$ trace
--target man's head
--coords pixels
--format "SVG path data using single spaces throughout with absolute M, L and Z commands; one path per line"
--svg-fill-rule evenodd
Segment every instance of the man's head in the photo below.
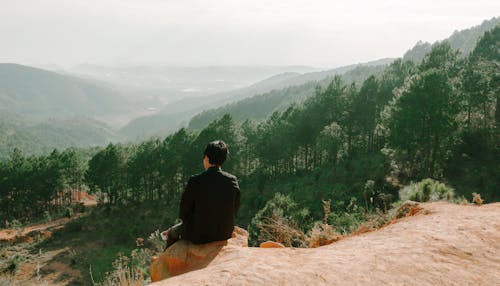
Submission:
M 227 158 L 228 150 L 227 144 L 220 140 L 216 140 L 209 143 L 207 145 L 204 152 L 204 166 L 206 170 L 210 167 L 215 166 L 222 166 L 226 159 Z

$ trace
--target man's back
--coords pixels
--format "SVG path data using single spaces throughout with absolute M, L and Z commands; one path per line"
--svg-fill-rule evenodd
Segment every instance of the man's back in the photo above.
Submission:
M 179 217 L 183 220 L 184 228 L 183 238 L 191 241 L 194 243 L 205 243 L 213 241 L 224 240 L 230 238 L 233 230 L 235 217 L 239 207 L 240 199 L 240 191 L 236 177 L 228 173 L 224 172 L 218 167 L 211 167 L 201 174 L 193 176 L 189 179 L 186 189 L 182 196 Z

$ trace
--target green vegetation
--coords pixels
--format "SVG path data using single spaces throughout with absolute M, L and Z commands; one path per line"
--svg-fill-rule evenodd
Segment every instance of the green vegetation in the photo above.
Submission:
M 442 200 L 451 201 L 454 197 L 454 193 L 453 189 L 438 181 L 431 179 L 425 179 L 421 181 L 421 182 L 407 186 L 400 190 L 399 195 L 401 200 L 404 201 L 408 200 L 420 202 L 437 201 Z
M 492 18 L 492 19 L 483 21 L 483 24 L 460 31 L 456 31 L 446 40 L 450 45 L 454 49 L 460 51 L 463 56 L 468 56 L 471 51 L 475 48 L 478 41 L 484 34 L 486 32 L 491 30 L 500 23 L 500 17 Z M 415 46 L 404 54 L 403 60 L 410 60 L 419 63 L 432 48 L 432 46 L 430 43 L 419 41 Z
M 35 122 L 18 115 L 2 112 L 0 115 L 0 160 L 7 159 L 14 149 L 18 149 L 28 155 L 32 155 L 49 154 L 54 148 L 63 149 L 73 147 L 90 149 L 89 146 L 102 146 L 118 138 L 110 128 L 101 122 L 87 118 L 79 117 L 75 117 L 63 119 L 52 119 L 39 122 Z
M 299 85 L 295 82 L 290 84 L 292 85 L 282 89 L 275 89 L 266 93 L 254 96 L 214 109 L 202 112 L 191 118 L 188 128 L 201 130 L 208 125 L 208 123 L 226 114 L 230 114 L 238 123 L 242 123 L 247 120 L 263 121 L 269 117 L 273 112 L 282 111 L 294 103 L 301 103 L 315 91 L 319 87 L 326 88 L 334 77 L 328 76 L 318 81 L 310 81 Z M 381 73 L 387 66 L 382 64 L 377 66 L 363 65 L 359 65 L 350 69 L 342 74 L 341 78 L 348 83 L 360 83 L 373 74 Z
M 268 201 L 266 203 L 264 207 L 256 213 L 248 227 L 250 241 L 254 243 L 254 244 L 259 241 L 262 242 L 276 238 L 277 234 L 271 230 L 267 233 L 262 232 L 263 229 L 269 229 L 266 226 L 279 224 L 288 226 L 288 228 L 295 229 L 302 228 L 303 232 L 307 230 L 309 226 L 308 220 L 310 220 L 309 211 L 305 208 L 301 208 L 290 196 L 286 196 L 280 193 L 276 193 L 274 197 Z M 288 246 L 302 246 L 303 242 L 300 237 L 292 237 L 288 240 L 280 240 Z

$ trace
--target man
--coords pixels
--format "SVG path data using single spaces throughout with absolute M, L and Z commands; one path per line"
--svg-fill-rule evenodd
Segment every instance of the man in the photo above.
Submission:
M 179 216 L 182 222 L 161 233 L 167 236 L 167 240 L 166 249 L 180 239 L 188 240 L 196 244 L 199 244 L 229 239 L 232 234 L 235 223 L 235 217 L 239 208 L 240 202 L 240 192 L 238 182 L 236 177 L 220 169 L 225 161 L 228 153 L 227 145 L 222 141 L 214 141 L 207 144 L 204 152 L 203 165 L 205 169 L 203 173 L 190 177 L 181 199 L 180 205 Z

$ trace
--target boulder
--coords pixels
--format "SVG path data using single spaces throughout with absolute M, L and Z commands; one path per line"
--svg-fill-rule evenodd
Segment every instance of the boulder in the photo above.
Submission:
M 217 241 L 205 244 L 194 244 L 185 240 L 180 240 L 171 246 L 159 256 L 152 258 L 150 268 L 151 278 L 152 282 L 158 281 L 191 271 L 203 268 L 209 264 L 220 252 L 229 247 L 248 247 L 248 232 L 241 228 L 235 227 L 233 231 L 232 238 L 222 241 Z

